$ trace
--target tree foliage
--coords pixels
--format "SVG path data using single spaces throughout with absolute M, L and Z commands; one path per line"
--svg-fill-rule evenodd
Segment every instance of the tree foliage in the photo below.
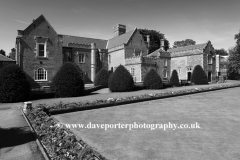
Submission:
M 234 39 L 236 40 L 236 46 L 229 50 L 228 67 L 228 78 L 231 79 L 236 79 L 234 80 L 238 79 L 239 81 L 240 77 L 240 30 L 239 33 L 235 35 Z
M 159 76 L 155 69 L 152 69 L 145 75 L 144 80 L 144 86 L 148 89 L 161 89 L 163 86 L 161 77 Z
M 174 86 L 179 86 L 179 81 L 178 72 L 175 70 L 173 70 L 172 73 L 170 80 L 171 85 Z
M 228 55 L 228 53 L 225 49 L 221 48 L 223 49 L 215 49 L 217 55 L 226 56 Z
M 5 103 L 21 102 L 26 101 L 29 99 L 30 89 L 30 85 L 28 81 L 25 73 L 18 65 L 14 64 L 10 64 L 5 66 L 0 69 L 0 102 Z
M 206 84 L 208 84 L 208 79 L 206 74 L 202 67 L 203 66 L 198 65 L 194 68 L 191 78 L 191 82 L 197 85 Z
M 167 50 L 169 49 L 169 42 L 166 38 L 165 40 L 164 34 L 159 32 L 160 31 L 153 30 L 143 29 L 139 29 L 140 34 L 143 36 L 145 41 L 146 41 L 147 38 L 146 38 L 148 34 L 150 37 L 150 44 L 149 53 L 150 53 L 160 48 L 160 39 L 164 39 L 164 49 Z
M 75 64 L 70 62 L 65 62 L 67 63 L 64 63 L 54 77 L 51 84 L 52 91 L 54 92 L 56 97 L 74 97 L 79 96 L 84 94 L 84 83 L 82 79 L 81 72 L 80 68 Z
M 121 66 L 118 66 L 116 70 L 112 73 L 109 79 L 108 85 L 111 92 L 125 92 L 132 91 L 134 87 L 134 83 L 132 75 L 129 72 L 124 66 L 120 65 Z
M 181 47 L 186 46 L 192 45 L 196 45 L 196 41 L 195 41 L 191 39 L 184 39 L 186 40 L 179 41 L 175 41 L 173 45 L 173 48 Z
M 1 55 L 6 56 L 5 51 L 1 49 L 0 52 Z
M 97 74 L 94 81 L 94 85 L 97 86 L 101 85 L 102 86 L 107 87 L 108 85 L 109 76 L 109 72 L 105 69 L 104 68 L 100 70 Z

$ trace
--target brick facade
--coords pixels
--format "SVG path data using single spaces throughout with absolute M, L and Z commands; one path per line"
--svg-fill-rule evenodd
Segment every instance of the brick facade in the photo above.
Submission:
M 29 76 L 31 83 L 32 86 L 35 86 L 39 84 L 43 86 L 47 85 L 51 82 L 53 77 L 56 73 L 62 64 L 62 50 L 61 43 L 59 40 L 57 33 L 55 31 L 45 19 L 45 18 L 41 16 L 30 25 L 22 32 L 21 39 L 18 40 L 17 45 L 17 50 L 18 55 L 17 62 L 20 66 Z M 47 43 L 46 50 L 47 54 L 46 58 L 44 57 L 38 57 L 36 52 L 37 48 L 37 44 L 36 39 L 37 36 L 42 37 L 47 37 Z M 34 71 L 41 67 L 45 69 L 47 72 L 47 80 L 45 81 L 38 81 L 37 84 L 34 78 Z

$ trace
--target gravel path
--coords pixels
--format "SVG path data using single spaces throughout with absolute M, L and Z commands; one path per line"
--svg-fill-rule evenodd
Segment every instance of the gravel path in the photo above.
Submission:
M 21 107 L 23 103 L 13 103 L 11 104 L 0 104 L 0 160 L 44 160 L 44 159 L 38 147 L 29 127 L 28 126 L 26 121 L 21 113 L 20 108 Z

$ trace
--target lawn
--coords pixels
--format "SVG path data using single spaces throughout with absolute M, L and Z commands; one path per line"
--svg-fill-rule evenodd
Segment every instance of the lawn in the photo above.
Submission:
M 87 143 L 98 151 L 104 156 L 109 159 L 130 160 L 130 159 L 147 160 L 166 159 L 177 160 L 181 159 L 188 160 L 211 160 L 216 159 L 221 160 L 232 159 L 240 159 L 240 100 L 238 95 L 240 95 L 240 87 L 228 89 L 211 92 L 171 98 L 113 107 L 84 111 L 53 116 L 63 123 L 73 124 L 77 124 L 81 123 L 86 125 L 90 122 L 100 124 L 130 124 L 135 122 L 139 124 L 143 123 L 152 124 L 161 124 L 170 122 L 180 124 L 189 124 L 199 122 L 201 129 L 178 129 L 174 130 L 170 129 L 165 130 L 159 129 L 154 130 L 146 129 L 135 129 L 131 130 L 123 129 L 108 129 L 107 131 L 103 129 L 71 129 L 77 136 L 82 138 Z

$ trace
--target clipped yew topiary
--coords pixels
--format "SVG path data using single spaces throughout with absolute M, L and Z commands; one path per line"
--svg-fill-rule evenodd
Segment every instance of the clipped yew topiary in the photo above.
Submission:
M 134 87 L 134 83 L 132 75 L 129 72 L 124 66 L 120 65 L 121 66 L 118 66 L 116 70 L 111 75 L 109 79 L 108 86 L 110 91 L 113 92 L 123 92 L 132 91 Z
M 70 62 L 66 62 L 61 66 L 59 70 L 54 77 L 51 84 L 52 91 L 55 93 L 55 97 L 75 97 L 80 96 L 84 94 L 84 83 L 81 76 L 81 71 L 79 67 L 75 64 Z
M 191 82 L 197 85 L 206 84 L 208 84 L 208 79 L 206 74 L 203 69 L 200 65 L 196 65 L 194 69 L 191 77 Z
M 99 86 L 100 85 L 104 87 L 107 87 L 108 85 L 109 76 L 109 72 L 105 69 L 104 68 L 100 70 L 97 74 L 94 81 L 94 86 Z
M 25 73 L 18 65 L 14 64 L 10 64 L 0 69 L 0 102 L 3 103 L 21 102 L 26 101 L 29 99 L 30 91 L 30 85 L 28 81 Z
M 173 86 L 179 86 L 180 85 L 179 80 L 178 74 L 176 70 L 173 70 L 172 73 L 170 80 L 170 84 Z
M 163 87 L 162 80 L 161 78 L 155 70 L 156 69 L 152 69 L 145 75 L 144 80 L 144 86 L 148 89 L 161 89 Z

